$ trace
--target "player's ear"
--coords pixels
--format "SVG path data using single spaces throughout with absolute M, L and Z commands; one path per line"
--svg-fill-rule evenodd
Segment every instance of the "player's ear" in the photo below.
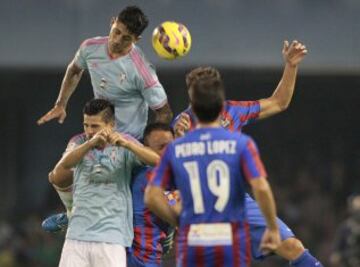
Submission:
M 188 90 L 188 95 L 191 102 L 192 99 L 192 87 L 189 87 Z

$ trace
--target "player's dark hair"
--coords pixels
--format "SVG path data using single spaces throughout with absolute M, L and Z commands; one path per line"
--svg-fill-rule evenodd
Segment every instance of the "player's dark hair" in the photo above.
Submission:
M 215 79 L 222 80 L 221 76 L 218 70 L 212 67 L 198 67 L 194 69 L 186 75 L 186 85 L 189 90 L 193 82 L 198 80 L 203 76 L 212 77 L 210 78 Z
M 187 76 L 187 81 L 192 91 L 191 102 L 191 107 L 199 121 L 207 123 L 215 121 L 218 117 L 222 109 L 225 98 L 224 88 L 222 80 L 219 72 L 215 68 L 209 67 L 199 67 L 190 72 Z
M 83 109 L 83 114 L 85 114 L 91 116 L 97 115 L 101 113 L 103 120 L 107 123 L 114 121 L 115 116 L 114 113 L 114 105 L 109 102 L 109 101 L 102 99 L 92 99 L 86 103 Z
M 168 124 L 159 122 L 155 122 L 153 123 L 149 123 L 146 127 L 143 134 L 144 142 L 145 145 L 148 145 L 147 137 L 154 131 L 161 131 L 170 132 L 174 138 L 175 134 L 173 128 Z
M 129 32 L 137 36 L 137 37 L 141 35 L 144 30 L 148 25 L 149 22 L 147 17 L 139 7 L 135 6 L 128 6 L 120 12 L 117 18 L 117 20 L 123 23 L 126 27 Z

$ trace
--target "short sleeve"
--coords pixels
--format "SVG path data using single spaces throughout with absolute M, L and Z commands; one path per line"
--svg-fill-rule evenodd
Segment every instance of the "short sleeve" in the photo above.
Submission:
M 228 108 L 229 112 L 232 117 L 234 121 L 234 126 L 237 128 L 233 130 L 241 130 L 242 127 L 254 121 L 258 118 L 260 111 L 260 106 L 259 101 L 227 101 Z
M 159 81 L 155 70 L 153 66 L 146 59 L 142 53 L 139 48 L 135 47 L 130 51 L 130 56 L 138 73 L 139 81 L 139 89 L 145 101 L 151 109 L 155 110 L 160 108 L 164 106 L 167 102 L 167 96 L 165 91 L 163 87 Z
M 145 89 L 141 92 L 146 102 L 152 110 L 156 110 L 159 109 L 164 106 L 167 102 L 167 96 L 164 89 L 162 85 L 159 82 L 155 84 L 155 85 Z
M 72 151 L 80 145 L 84 143 L 86 141 L 85 134 L 79 134 L 81 135 L 77 135 L 71 138 L 67 145 L 67 146 L 63 154 L 66 154 Z
M 254 141 L 250 138 L 248 138 L 246 142 L 246 144 L 242 152 L 241 151 L 240 161 L 242 170 L 245 177 L 248 181 L 252 179 L 255 179 L 261 177 L 267 177 L 267 174 L 265 168 L 261 159 L 256 145 Z
M 153 175 L 150 181 L 150 185 L 155 186 L 161 187 L 168 190 L 174 188 L 174 178 L 172 170 L 171 161 L 171 154 L 172 146 L 173 145 L 169 144 L 166 149 L 161 158 L 160 163 L 156 167 L 153 172 Z
M 125 149 L 126 160 L 126 164 L 131 168 L 129 169 L 133 169 L 137 167 L 144 166 L 144 162 L 143 164 L 138 157 L 131 151 L 127 149 Z M 123 134 L 124 137 L 132 142 L 134 142 L 142 146 L 142 144 L 137 140 L 131 136 L 126 134 Z
M 87 69 L 86 56 L 86 44 L 87 40 L 85 40 L 80 46 L 75 55 L 74 60 L 75 65 L 82 69 Z

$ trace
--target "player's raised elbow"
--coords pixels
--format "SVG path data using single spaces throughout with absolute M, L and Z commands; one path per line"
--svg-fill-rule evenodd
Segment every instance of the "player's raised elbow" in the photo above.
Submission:
M 53 185 L 57 187 L 61 187 L 62 188 L 70 186 L 73 182 L 73 171 L 70 169 L 65 169 L 60 167 L 62 166 L 57 165 L 49 174 L 48 176 L 49 182 Z
M 278 104 L 279 113 L 280 112 L 282 112 L 288 109 L 290 105 L 290 101 L 280 101 Z
M 273 107 L 276 111 L 275 113 L 279 113 L 284 111 L 287 110 L 290 105 L 290 101 L 291 102 L 289 99 L 285 99 L 281 97 L 277 96 L 272 96 L 270 100 L 270 102 Z
M 60 174 L 62 172 L 58 170 L 60 169 L 55 167 L 55 169 L 51 171 L 48 175 L 48 179 L 51 184 L 56 186 L 60 186 L 62 182 L 62 178 Z

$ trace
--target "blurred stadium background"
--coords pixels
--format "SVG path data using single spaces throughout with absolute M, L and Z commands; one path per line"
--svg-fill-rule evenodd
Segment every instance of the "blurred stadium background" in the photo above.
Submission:
M 301 64 L 295 94 L 290 109 L 278 116 L 246 127 L 245 132 L 252 134 L 258 143 L 274 189 L 280 217 L 290 226 L 309 249 L 328 267 L 336 228 L 347 217 L 346 200 L 349 195 L 360 193 L 360 129 L 358 116 L 360 97 L 360 0 L 319 0 L 315 1 L 297 0 L 252 1 L 226 0 L 173 1 L 169 0 L 137 1 L 90 0 L 38 1 L 2 0 L 0 4 L 0 31 L 2 35 L 0 43 L 0 163 L 1 175 L 0 198 L 0 267 L 48 267 L 57 266 L 64 234 L 52 235 L 40 231 L 41 219 L 54 212 L 62 210 L 61 202 L 47 180 L 47 174 L 59 158 L 69 138 L 82 130 L 81 107 L 92 95 L 89 76 L 85 75 L 69 104 L 68 117 L 63 125 L 52 122 L 38 128 L 35 121 L 54 104 L 67 63 L 73 56 L 82 40 L 95 36 L 108 34 L 110 18 L 125 6 L 131 4 L 139 5 L 149 17 L 150 24 L 139 44 L 147 56 L 157 67 L 158 75 L 166 90 L 174 113 L 178 113 L 188 105 L 184 76 L 193 66 L 210 65 L 218 67 L 224 76 L 228 99 L 248 100 L 266 97 L 271 94 L 281 77 L 282 67 L 281 49 L 283 40 L 299 39 L 309 48 L 309 54 Z M 165 61 L 157 58 L 151 47 L 151 32 L 156 25 L 165 20 L 177 20 L 187 25 L 192 34 L 193 48 L 187 57 L 177 61 Z M 286 266 L 286 262 L 275 258 L 253 266 Z

